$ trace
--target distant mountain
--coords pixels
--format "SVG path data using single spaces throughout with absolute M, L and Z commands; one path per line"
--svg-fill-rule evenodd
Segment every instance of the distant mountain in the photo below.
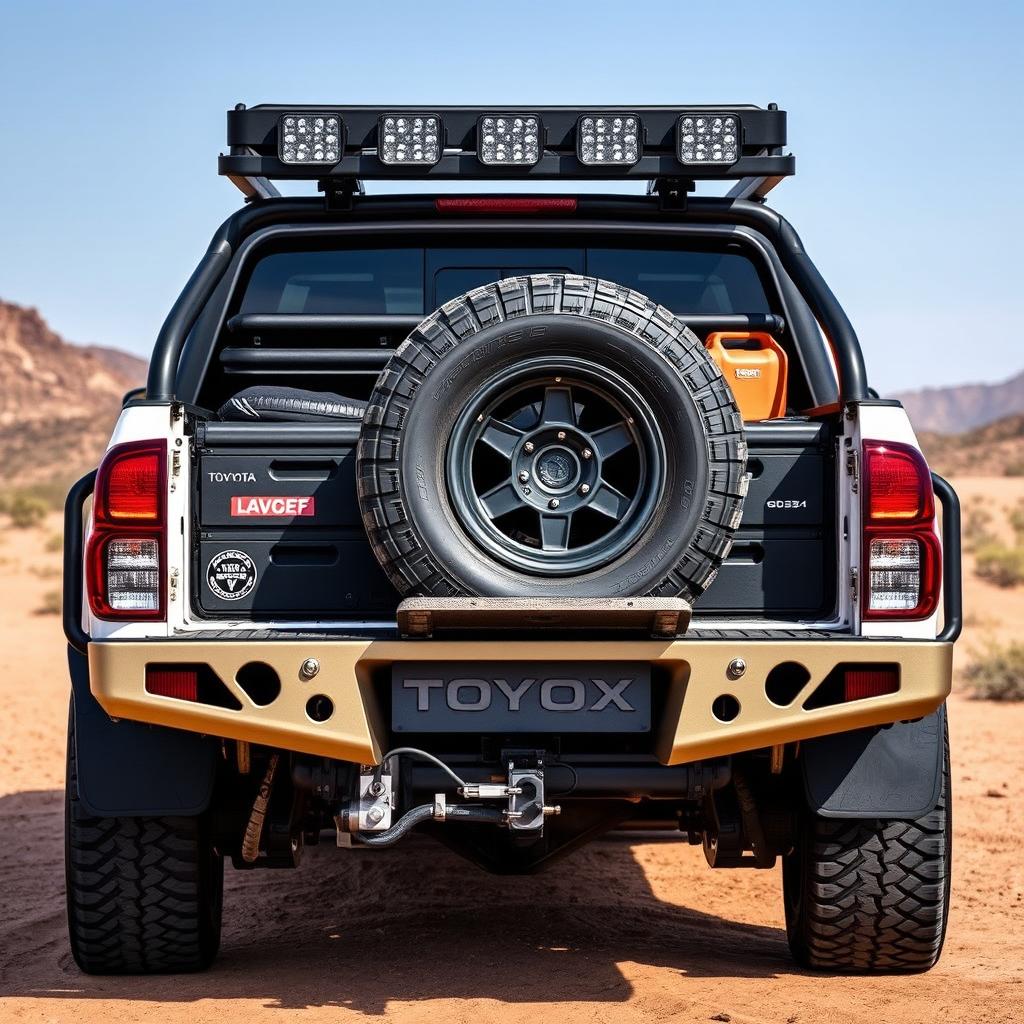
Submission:
M 111 348 L 71 345 L 50 329 L 37 310 L 0 301 L 0 486 L 71 481 L 95 463 L 107 441 L 124 393 L 145 382 L 146 363 L 137 357 Z
M 918 438 L 932 469 L 944 476 L 955 475 L 988 476 L 1024 476 L 1024 414 L 1014 414 L 965 433 L 947 434 L 919 431 Z
M 971 384 L 903 392 L 892 396 L 902 402 L 917 430 L 949 434 L 958 434 L 1024 411 L 1024 371 L 1008 380 L 994 384 Z

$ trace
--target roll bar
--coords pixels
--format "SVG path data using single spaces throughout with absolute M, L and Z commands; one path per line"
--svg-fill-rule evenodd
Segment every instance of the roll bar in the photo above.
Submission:
M 840 404 L 870 399 L 866 370 L 857 335 L 843 308 L 808 255 L 797 232 L 781 214 L 759 202 L 741 199 L 691 197 L 684 210 L 658 214 L 672 219 L 674 223 L 714 223 L 744 225 L 757 231 L 771 241 L 783 266 L 819 322 L 832 351 L 840 379 Z M 328 217 L 350 222 L 352 214 L 325 213 L 322 202 L 316 199 L 275 199 L 247 205 L 231 216 L 216 233 L 207 252 L 171 310 L 157 338 L 147 382 L 147 398 L 152 401 L 172 401 L 178 364 L 185 339 L 227 268 L 239 243 L 253 232 L 271 224 L 308 222 L 322 224 Z M 429 211 L 418 209 L 416 227 L 444 225 L 431 201 Z M 650 202 L 656 210 L 655 200 L 636 199 L 636 203 Z M 363 200 L 352 211 L 360 212 Z M 583 218 L 573 222 L 584 227 Z M 587 208 L 581 201 L 580 212 Z

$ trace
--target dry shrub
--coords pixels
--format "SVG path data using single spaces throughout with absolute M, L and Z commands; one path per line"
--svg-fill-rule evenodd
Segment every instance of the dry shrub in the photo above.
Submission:
M 998 542 L 990 542 L 977 549 L 974 572 L 981 578 L 999 587 L 1012 588 L 1024 583 L 1024 547 L 1008 547 Z
M 964 674 L 966 680 L 973 687 L 972 698 L 999 701 L 1024 701 L 1024 643 L 1012 643 L 1006 646 L 993 646 L 969 665 Z

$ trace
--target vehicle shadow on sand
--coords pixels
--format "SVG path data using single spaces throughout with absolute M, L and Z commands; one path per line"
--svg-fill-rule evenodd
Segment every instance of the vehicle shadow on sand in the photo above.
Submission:
M 428 839 L 415 836 L 390 851 L 337 851 L 329 843 L 308 849 L 299 871 L 226 871 L 225 916 L 220 958 L 209 973 L 190 976 L 99 978 L 82 975 L 71 958 L 65 932 L 61 792 L 16 793 L 0 800 L 0 825 L 17 836 L 15 861 L 0 895 L 0 995 L 28 997 L 184 1002 L 252 998 L 271 1008 L 341 1007 L 372 1016 L 386 1014 L 390 1003 L 444 998 L 489 999 L 507 1003 L 625 1002 L 634 991 L 620 964 L 653 965 L 688 976 L 767 978 L 795 973 L 781 929 L 732 922 L 699 908 L 661 901 L 633 852 L 631 836 L 599 840 L 537 876 L 495 878 Z M 695 851 L 665 842 L 658 868 L 692 862 Z M 700 886 L 689 897 L 697 902 Z

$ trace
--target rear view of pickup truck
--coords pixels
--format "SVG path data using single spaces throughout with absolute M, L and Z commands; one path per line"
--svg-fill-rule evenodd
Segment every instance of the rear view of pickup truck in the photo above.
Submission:
M 511 874 L 538 870 L 594 837 L 621 827 L 673 833 L 702 849 L 711 868 L 781 866 L 788 941 L 799 964 L 831 971 L 922 971 L 939 959 L 948 913 L 951 847 L 946 700 L 960 621 L 958 503 L 951 487 L 928 470 L 903 407 L 871 392 L 855 331 L 791 227 L 764 199 L 794 168 L 777 107 L 491 108 L 238 107 L 228 114 L 228 153 L 219 166 L 248 200 L 219 230 L 158 335 L 146 390 L 128 396 L 102 464 L 68 495 L 64 607 L 73 693 L 68 742 L 68 913 L 72 950 L 81 969 L 96 973 L 188 971 L 209 967 L 219 947 L 224 859 L 240 870 L 297 867 L 305 844 L 336 842 L 341 857 L 392 846 L 417 829 L 489 870 Z M 649 180 L 649 195 L 364 195 L 361 180 Z M 316 181 L 323 197 L 282 198 L 273 180 Z M 729 184 L 722 199 L 691 196 L 697 180 Z

